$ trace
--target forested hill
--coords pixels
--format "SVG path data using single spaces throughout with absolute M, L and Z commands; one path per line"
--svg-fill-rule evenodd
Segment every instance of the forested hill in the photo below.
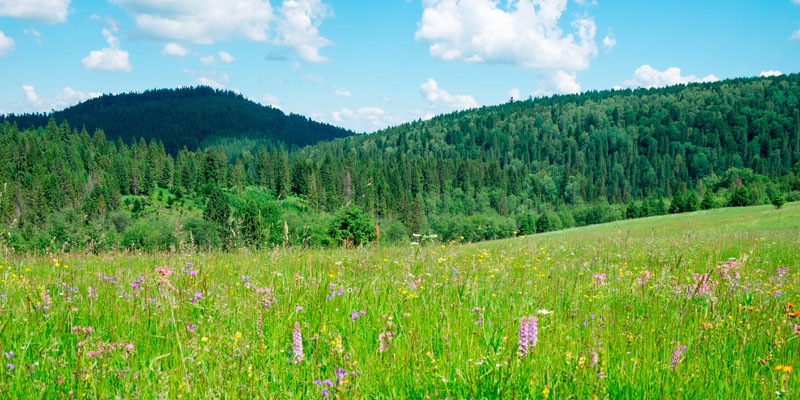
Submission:
M 184 146 L 192 150 L 227 141 L 242 139 L 251 139 L 264 144 L 282 144 L 289 148 L 308 145 L 321 141 L 349 136 L 352 132 L 326 124 L 318 123 L 300 115 L 286 115 L 280 110 L 258 104 L 230 91 L 223 91 L 201 86 L 188 88 L 151 90 L 143 92 L 101 96 L 48 115 L 43 114 L 11 115 L 2 119 L 17 123 L 20 129 L 44 127 L 51 116 L 59 123 L 65 120 L 72 126 L 78 128 L 85 127 L 90 133 L 102 128 L 107 138 L 114 140 L 120 138 L 128 143 L 143 137 L 147 141 L 154 139 L 162 142 L 168 153 L 176 154 Z
M 800 117 L 797 113 L 800 95 L 800 74 L 768 78 L 747 78 L 653 89 L 603 91 L 511 102 L 501 105 L 460 112 L 399 126 L 366 136 L 354 136 L 301 149 L 296 158 L 314 160 L 316 167 L 336 176 L 327 179 L 340 182 L 348 172 L 361 191 L 380 193 L 379 209 L 398 201 L 408 201 L 420 196 L 425 208 L 450 213 L 471 213 L 490 208 L 502 214 L 604 201 L 622 203 L 647 197 L 669 197 L 677 191 L 698 189 L 699 193 L 730 171 L 748 169 L 753 173 L 775 178 L 787 174 L 800 159 Z

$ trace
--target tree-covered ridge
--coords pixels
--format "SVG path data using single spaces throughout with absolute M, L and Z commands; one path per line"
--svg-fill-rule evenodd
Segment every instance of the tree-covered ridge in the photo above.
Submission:
M 780 78 L 739 80 L 644 91 L 603 92 L 509 103 L 408 124 L 370 135 L 353 136 L 292 151 L 281 147 L 224 145 L 194 151 L 184 148 L 173 155 L 158 140 L 110 141 L 102 129 L 90 134 L 50 119 L 45 127 L 22 130 L 7 122 L 0 127 L 0 247 L 25 251 L 46 249 L 105 248 L 167 249 L 194 246 L 224 247 L 273 245 L 358 244 L 379 239 L 373 217 L 380 228 L 380 241 L 408 240 L 411 233 L 427 234 L 448 240 L 484 240 L 618 220 L 728 206 L 743 206 L 800 200 L 800 167 L 798 147 L 798 75 Z
M 308 145 L 321 141 L 349 136 L 352 132 L 327 124 L 319 123 L 297 114 L 286 115 L 278 109 L 257 104 L 231 91 L 223 91 L 201 86 L 184 88 L 151 90 L 143 92 L 101 96 L 51 114 L 8 115 L 2 119 L 16 123 L 21 128 L 34 128 L 45 126 L 51 117 L 60 122 L 67 120 L 72 127 L 85 127 L 90 133 L 102 128 L 110 140 L 120 138 L 128 143 L 143 138 L 148 141 L 153 139 L 161 142 L 168 153 L 175 154 L 185 146 L 190 149 L 203 148 L 220 140 L 243 139 L 254 139 L 269 146 L 282 145 L 291 148 Z
M 488 190 L 497 210 L 504 214 L 509 197 L 535 208 L 543 203 L 572 205 L 604 199 L 617 203 L 654 196 L 669 196 L 682 189 L 694 189 L 704 178 L 723 175 L 729 168 L 750 169 L 757 174 L 773 177 L 784 176 L 800 158 L 800 116 L 798 112 L 800 93 L 800 74 L 772 78 L 739 79 L 666 88 L 594 92 L 521 101 L 441 116 L 428 121 L 410 123 L 366 136 L 355 136 L 302 149 L 295 155 L 302 159 L 309 158 L 338 173 L 340 180 L 347 171 L 364 185 L 369 182 L 376 192 L 390 193 L 393 198 L 405 196 L 413 198 L 420 194 L 440 209 L 460 189 L 464 194 Z

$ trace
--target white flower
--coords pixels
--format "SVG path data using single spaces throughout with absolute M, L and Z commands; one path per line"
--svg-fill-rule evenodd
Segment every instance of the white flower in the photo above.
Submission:
M 545 309 L 541 309 L 537 311 L 538 314 L 542 314 L 545 315 L 550 314 L 553 312 Z

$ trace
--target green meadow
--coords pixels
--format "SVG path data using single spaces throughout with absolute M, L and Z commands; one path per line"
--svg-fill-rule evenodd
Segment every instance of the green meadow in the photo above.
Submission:
M 435 237 L 415 237 L 419 244 L 338 249 L 278 248 L 253 252 L 69 254 L 51 257 L 6 257 L 0 270 L 0 345 L 3 355 L 0 376 L 0 399 L 390 399 L 598 399 L 797 398 L 800 350 L 796 311 L 800 311 L 800 203 L 789 203 L 780 211 L 768 206 L 722 209 L 624 221 L 491 242 L 441 242 Z

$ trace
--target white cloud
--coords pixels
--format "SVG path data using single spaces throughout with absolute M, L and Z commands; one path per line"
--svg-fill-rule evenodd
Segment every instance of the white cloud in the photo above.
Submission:
M 52 110 L 60 110 L 91 98 L 102 96 L 100 92 L 91 92 L 87 93 L 75 90 L 70 87 L 66 87 L 60 92 L 51 98 L 41 98 L 36 92 L 34 86 L 22 84 L 22 88 L 27 102 L 19 107 L 24 110 L 22 112 L 44 112 Z
M 362 107 L 356 110 L 352 110 L 348 108 L 342 108 L 341 110 L 331 112 L 331 118 L 328 122 L 359 132 L 369 132 L 381 129 L 391 125 L 397 123 L 397 119 L 391 116 L 384 110 L 378 107 Z M 324 116 L 319 116 L 321 120 L 325 121 Z
M 422 39 L 432 42 L 428 50 L 432 56 L 447 61 L 461 61 L 474 63 L 487 62 L 514 64 L 524 68 L 542 71 L 546 77 L 555 77 L 553 71 L 566 71 L 570 73 L 588 68 L 592 57 L 597 56 L 597 46 L 595 42 L 596 26 L 592 18 L 578 18 L 571 23 L 574 32 L 566 33 L 559 27 L 559 21 L 566 8 L 567 0 L 508 0 L 503 8 L 498 0 L 424 0 L 425 8 L 415 36 L 417 40 Z
M 235 59 L 233 56 L 228 53 L 224 51 L 220 51 L 218 54 L 220 61 L 221 62 L 225 64 L 229 64 L 233 62 Z
M 175 43 L 167 43 L 162 50 L 162 54 L 167 55 L 181 56 L 185 56 L 189 51 L 184 47 L 179 44 Z
M 772 77 L 779 76 L 783 75 L 781 71 L 775 70 L 769 70 L 767 71 L 762 71 L 759 76 L 762 77 Z M 800 2 L 800 0 L 796 0 L 796 2 Z
M 545 71 L 542 78 L 539 82 L 539 87 L 534 93 L 535 96 L 543 96 L 555 94 L 572 94 L 581 92 L 581 87 L 577 81 L 576 73 L 558 70 L 554 71 Z
M 226 87 L 224 83 L 221 83 L 216 80 L 212 78 L 202 76 L 197 78 L 197 82 L 199 85 L 208 86 L 215 89 L 225 89 Z
M 799 5 L 800 5 L 800 0 L 792 0 L 793 3 Z
M 260 103 L 263 105 L 268 106 L 282 110 L 279 99 L 275 96 L 269 93 L 265 95 L 262 98 Z
M 83 66 L 88 69 L 108 71 L 123 71 L 130 72 L 132 68 L 129 61 L 129 52 L 120 49 L 119 39 L 112 34 L 109 29 L 103 29 L 102 32 L 109 46 L 100 50 L 91 51 L 89 55 L 82 59 Z
M 34 86 L 30 85 L 22 85 L 23 90 L 25 94 L 27 100 L 31 103 L 38 103 L 41 101 L 40 100 L 37 94 L 36 94 Z
M 294 49 L 301 59 L 310 62 L 327 62 L 327 58 L 319 54 L 319 48 L 332 44 L 329 40 L 319 35 L 318 29 L 324 18 L 331 14 L 328 7 L 319 0 L 284 0 L 276 12 L 267 0 L 109 0 L 125 9 L 133 18 L 139 31 L 153 37 L 179 42 L 209 44 L 231 39 L 242 39 L 259 42 L 271 42 Z
M 15 43 L 13 39 L 7 36 L 0 30 L 0 57 L 3 57 L 8 52 L 14 49 Z
M 69 5 L 71 0 L 0 0 L 0 16 L 34 20 L 49 23 L 65 22 L 67 19 Z
M 793 33 L 791 37 L 792 40 L 800 41 L 800 29 L 799 29 Z
M 267 41 L 268 37 L 267 31 L 270 21 L 274 18 L 272 8 L 268 0 L 238 0 L 234 2 L 226 0 L 111 0 L 131 14 L 139 30 L 151 36 L 181 42 L 211 44 L 217 41 L 232 38 L 241 38 L 253 41 Z
M 341 89 L 334 86 L 331 89 L 333 93 L 334 94 L 338 96 L 345 97 L 352 97 L 351 91 L 347 90 Z
M 680 68 L 675 67 L 671 67 L 663 71 L 659 71 L 646 64 L 637 68 L 632 79 L 625 82 L 625 85 L 629 87 L 642 87 L 646 88 L 661 87 L 679 84 L 685 84 L 697 82 L 714 82 L 720 79 L 713 74 L 700 78 L 694 75 L 682 76 Z
M 614 38 L 613 33 L 609 32 L 609 34 L 608 35 L 604 37 L 603 42 L 602 40 L 603 48 L 607 51 L 609 51 L 614 48 L 617 43 L 616 39 Z
M 212 55 L 208 55 L 204 56 L 201 56 L 200 59 L 201 63 L 202 63 L 205 65 L 210 65 L 215 63 L 215 57 Z
M 184 69 L 183 72 L 191 77 L 195 79 L 195 84 L 211 87 L 215 89 L 226 89 L 229 82 L 229 76 L 224 73 L 219 73 L 212 71 L 193 70 L 189 69 Z
M 329 8 L 319 0 L 284 0 L 280 9 L 281 17 L 277 24 L 277 43 L 293 48 L 302 59 L 308 62 L 325 62 L 329 59 L 319 54 L 319 48 L 332 44 L 329 40 L 319 35 L 318 28 L 324 18 L 329 15 Z
M 429 105 L 435 108 L 444 108 L 450 111 L 462 110 L 477 107 L 478 105 L 477 101 L 470 95 L 453 95 L 444 89 L 440 88 L 435 80 L 430 78 L 419 87 L 422 95 L 429 103 Z
M 512 88 L 507 92 L 507 96 L 509 99 L 518 100 L 520 99 L 520 90 L 517 88 Z

